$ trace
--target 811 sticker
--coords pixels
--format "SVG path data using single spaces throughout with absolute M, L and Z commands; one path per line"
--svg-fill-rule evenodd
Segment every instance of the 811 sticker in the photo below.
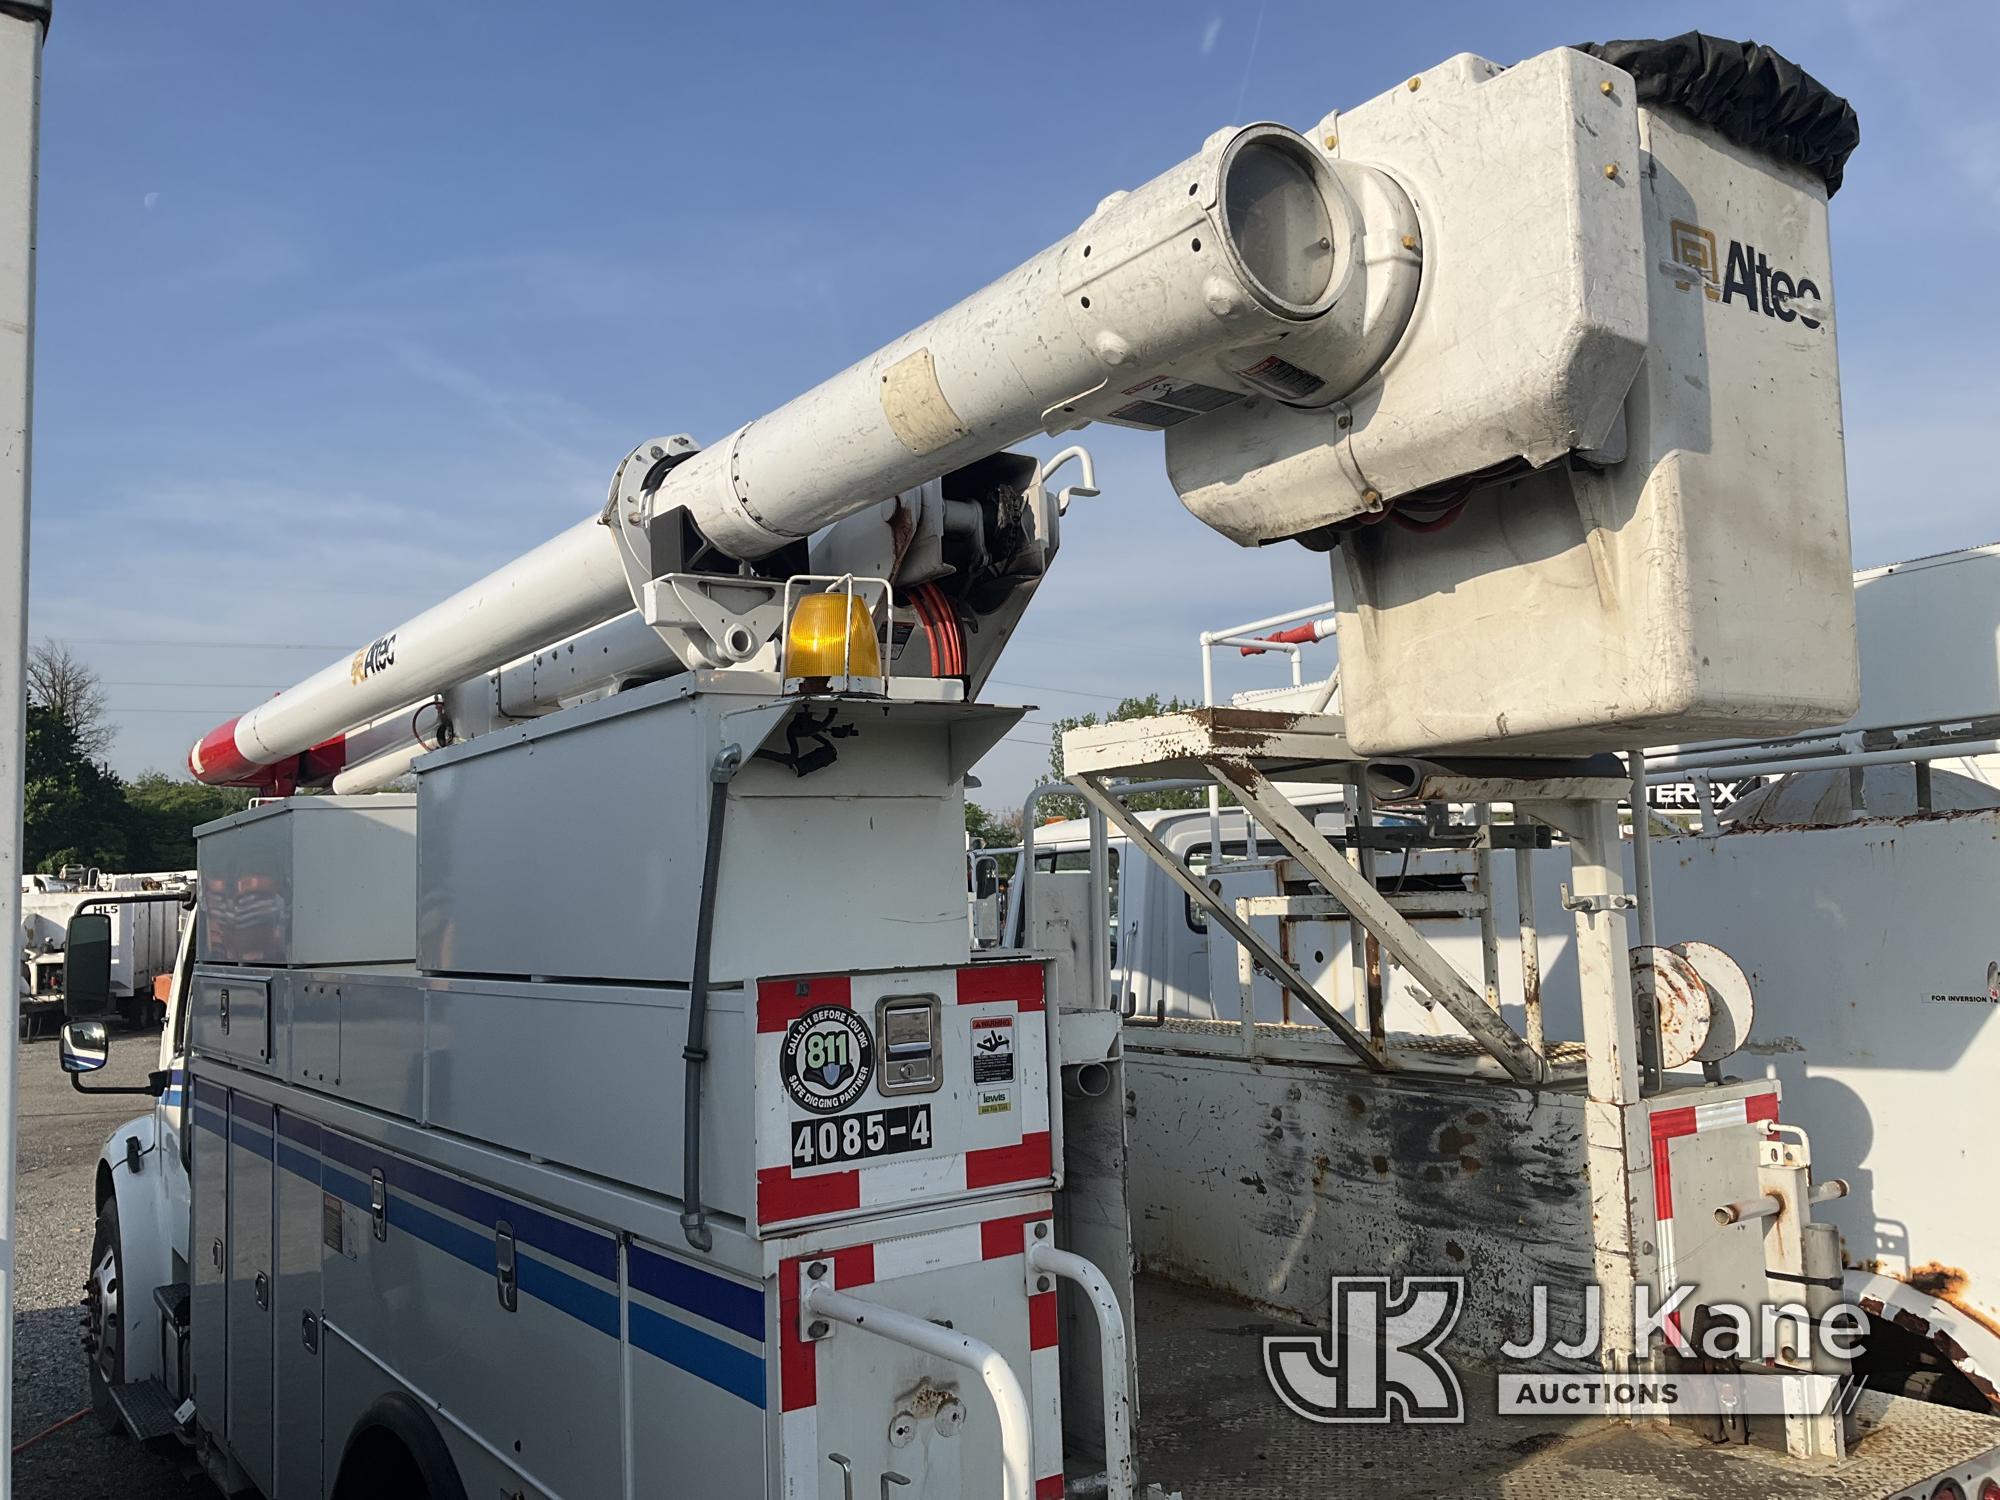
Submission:
M 860 1160 L 887 1155 L 927 1150 L 932 1146 L 931 1109 L 927 1103 L 797 1123 L 792 1140 L 792 1166 L 796 1169 Z
M 806 1011 L 789 1025 L 781 1048 L 780 1063 L 784 1086 L 795 1103 L 816 1114 L 836 1114 L 856 1101 L 868 1087 L 874 1072 L 874 1044 L 866 1022 L 845 1005 L 820 1005 Z

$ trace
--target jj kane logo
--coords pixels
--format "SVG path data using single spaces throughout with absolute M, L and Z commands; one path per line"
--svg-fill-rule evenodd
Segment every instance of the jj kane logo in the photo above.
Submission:
M 1554 1339 L 1547 1286 L 1532 1286 L 1530 1337 L 1499 1345 L 1498 1414 L 1537 1415 L 1552 1410 L 1638 1416 L 1762 1414 L 1804 1418 L 1849 1409 L 1861 1386 L 1846 1372 L 1870 1326 L 1865 1312 L 1843 1303 L 1817 1315 L 1801 1303 L 1689 1306 L 1695 1286 L 1679 1285 L 1657 1300 L 1649 1284 L 1636 1283 L 1627 1304 L 1629 1340 L 1607 1337 L 1602 1290 L 1585 1284 L 1579 1337 Z M 1331 1277 L 1331 1326 L 1328 1335 L 1281 1335 L 1263 1339 L 1265 1373 L 1276 1395 L 1294 1413 L 1314 1423 L 1463 1423 L 1467 1408 L 1458 1376 L 1443 1348 L 1466 1306 L 1467 1282 L 1463 1277 L 1411 1276 L 1396 1284 L 1387 1277 Z M 1663 1367 L 1662 1354 L 1707 1362 L 1696 1372 Z
M 1698 283 L 1707 299 L 1725 305 L 1737 305 L 1785 323 L 1794 323 L 1815 330 L 1822 326 L 1821 293 L 1814 280 L 1771 265 L 1767 255 L 1750 245 L 1731 239 L 1724 255 L 1714 232 L 1691 222 L 1671 221 L 1671 262 L 1665 269 L 1676 276 L 1675 287 L 1686 292 Z
M 1406 1277 L 1396 1295 L 1387 1277 L 1335 1277 L 1331 1279 L 1332 1322 L 1329 1337 L 1283 1336 L 1264 1339 L 1264 1359 L 1268 1377 L 1279 1398 L 1298 1415 L 1319 1423 L 1458 1423 L 1464 1420 L 1464 1397 L 1455 1371 L 1437 1351 L 1458 1320 L 1466 1289 L 1463 1278 Z

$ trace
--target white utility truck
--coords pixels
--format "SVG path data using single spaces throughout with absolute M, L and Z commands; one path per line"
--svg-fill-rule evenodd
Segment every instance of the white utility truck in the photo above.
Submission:
M 154 980 L 170 973 L 179 947 L 181 923 L 192 897 L 192 872 L 114 874 L 93 869 L 22 877 L 20 930 L 25 983 L 23 1032 L 33 1035 L 45 1013 L 52 1023 L 65 1004 L 69 944 L 108 944 L 109 966 L 101 991 L 68 1008 L 87 1015 L 92 1005 L 135 1026 L 160 1019 Z
M 265 787 L 277 800 L 199 830 L 200 905 L 150 1114 L 114 1132 L 101 1164 L 87 1331 L 105 1401 L 142 1437 L 189 1445 L 225 1489 L 268 1496 L 1132 1497 L 1144 1477 L 1198 1497 L 1323 1494 L 1347 1476 L 1373 1494 L 1992 1496 L 2000 1420 L 1903 1400 L 1851 1406 L 1833 1330 L 1838 1244 L 1812 1208 L 1833 1196 L 1771 1082 L 1686 1071 L 1670 992 L 1728 984 L 1725 966 L 1652 955 L 1636 994 L 1628 953 L 1649 912 L 1620 869 L 1615 748 L 1835 725 L 1855 711 L 1853 628 L 1825 204 L 1856 133 L 1846 105 L 1767 50 L 1693 38 L 1549 52 L 1509 67 L 1458 55 L 1308 129 L 1231 127 L 969 300 L 706 448 L 681 435 L 641 442 L 615 471 L 601 512 L 201 739 L 190 760 L 202 780 Z M 1114 825 L 1300 1000 L 1303 1024 L 1261 1034 L 1203 1147 L 1242 1178 L 1278 1149 L 1303 1173 L 1351 1114 L 1400 1172 L 1428 1147 L 1397 1126 L 1441 1105 L 1567 1131 L 1550 1294 L 1602 1310 L 1602 1415 L 1491 1416 L 1426 1349 L 1407 1379 L 1401 1324 L 1245 1339 L 1241 1301 L 1281 1265 L 1268 1230 L 1196 1292 L 1135 1285 L 1127 1190 L 1179 1145 L 1127 1115 L 1128 1036 L 1110 996 L 1100 880 L 1081 925 L 1031 908 L 1022 948 L 973 950 L 965 912 L 964 777 L 1023 711 L 974 701 L 1057 551 L 1066 502 L 1096 484 L 1081 450 L 1024 458 L 1007 445 L 1100 420 L 1164 431 L 1171 479 L 1192 512 L 1241 545 L 1299 541 L 1332 557 L 1345 711 L 1210 710 L 1071 734 L 1065 753 L 1105 844 Z M 1513 809 L 1512 821 L 1428 819 L 1424 838 L 1489 851 L 1566 836 L 1582 1040 L 1519 1033 L 1411 927 L 1412 900 L 1369 880 L 1377 841 L 1349 838 L 1358 870 L 1281 787 L 1304 781 Z M 1373 1005 L 1347 1015 L 1124 810 L 1127 782 L 1165 776 L 1217 781 L 1464 1029 L 1459 1052 L 1405 1045 Z M 1398 1318 L 1453 1294 L 1421 1276 L 1435 1223 L 1328 1258 L 1338 1190 L 1290 1246 L 1332 1276 L 1406 1276 Z M 1543 1226 L 1485 1213 L 1458 1248 L 1489 1285 Z M 1654 1420 L 1658 1381 L 1700 1378 L 1727 1394 L 1707 1433 Z M 1243 1214 L 1221 1190 L 1150 1231 L 1212 1242 Z M 1788 1330 L 1752 1363 L 1707 1341 L 1729 1310 Z M 64 1058 L 79 1079 L 105 1056 L 101 1031 L 73 1025 Z M 1241 1026 L 1203 1038 L 1243 1062 Z M 413 767 L 415 795 L 373 792 Z

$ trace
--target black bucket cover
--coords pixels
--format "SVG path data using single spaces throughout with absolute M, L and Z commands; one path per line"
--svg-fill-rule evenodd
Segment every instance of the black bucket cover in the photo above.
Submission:
M 1578 48 L 1633 75 L 1639 104 L 1675 108 L 1710 126 L 1734 142 L 1819 174 L 1830 198 L 1841 186 L 1844 164 L 1861 139 L 1854 109 L 1797 65 L 1763 44 L 1726 40 L 1691 31 L 1673 38 L 1584 44 Z

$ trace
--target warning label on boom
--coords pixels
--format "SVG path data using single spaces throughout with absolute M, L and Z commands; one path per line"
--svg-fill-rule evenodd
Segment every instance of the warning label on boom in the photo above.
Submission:
M 1105 415 L 1105 420 L 1117 424 L 1160 430 L 1244 399 L 1243 393 L 1229 391 L 1178 377 L 1152 377 L 1124 389 L 1123 394 L 1137 398 Z

